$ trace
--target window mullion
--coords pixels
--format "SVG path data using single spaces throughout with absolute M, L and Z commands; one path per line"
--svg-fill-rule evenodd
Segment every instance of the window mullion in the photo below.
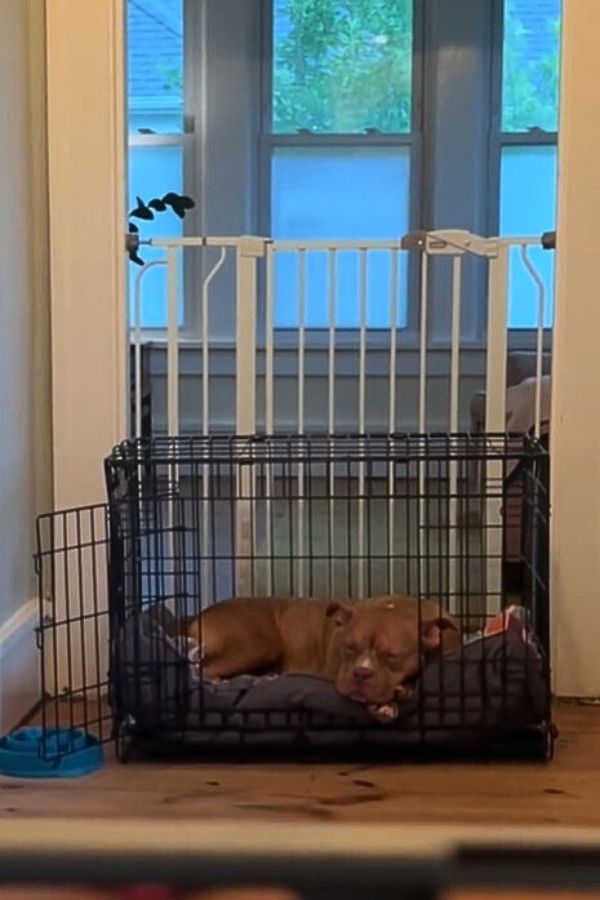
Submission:
M 485 200 L 489 185 L 490 94 L 492 77 L 491 54 L 493 27 L 492 4 L 481 0 L 454 0 L 450 3 L 435 1 L 428 4 L 429 20 L 426 27 L 425 114 L 423 192 L 425 229 L 463 228 L 476 233 L 486 234 L 488 217 Z M 463 266 L 462 335 L 464 342 L 475 342 L 483 338 L 485 325 L 481 307 L 486 288 L 484 267 L 475 260 L 465 257 Z M 450 332 L 451 312 L 448 294 L 448 276 L 443 266 L 434 265 L 430 280 L 430 342 L 434 345 L 448 345 Z

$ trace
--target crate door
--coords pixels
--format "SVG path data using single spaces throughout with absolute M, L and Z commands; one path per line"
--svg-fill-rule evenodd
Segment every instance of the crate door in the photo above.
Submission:
M 101 504 L 43 515 L 37 522 L 37 562 L 40 602 L 39 644 L 42 655 L 41 673 L 44 723 L 46 727 L 59 726 L 84 727 L 102 737 L 102 724 L 108 721 L 107 705 L 109 632 L 108 627 L 108 515 L 106 505 Z

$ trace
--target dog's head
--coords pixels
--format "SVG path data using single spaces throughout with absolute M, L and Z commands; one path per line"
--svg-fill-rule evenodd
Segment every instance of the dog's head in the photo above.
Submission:
M 336 678 L 336 687 L 341 694 L 362 703 L 383 704 L 396 700 L 410 699 L 426 656 L 443 649 L 446 633 L 451 633 L 455 641 L 459 635 L 459 624 L 433 601 L 420 602 L 402 594 L 349 603 L 331 602 L 326 613 L 332 622 L 334 638 L 339 649 L 340 663 Z

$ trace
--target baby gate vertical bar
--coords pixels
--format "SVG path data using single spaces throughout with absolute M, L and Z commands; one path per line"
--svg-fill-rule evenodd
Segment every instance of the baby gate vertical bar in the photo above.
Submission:
M 263 255 L 263 240 L 258 238 L 245 237 L 240 239 L 236 249 L 236 434 L 241 435 L 253 435 L 256 429 L 256 411 L 255 407 L 256 377 L 256 260 Z
M 201 342 L 202 374 L 202 433 L 205 437 L 209 435 L 210 429 L 210 354 L 209 331 L 209 308 L 210 286 L 215 277 L 224 264 L 228 248 L 222 247 L 217 261 L 208 272 L 203 281 L 201 299 Z M 204 591 L 208 594 L 209 574 L 211 570 L 210 551 L 209 520 L 210 467 L 208 460 L 202 465 L 202 571 L 201 585 Z M 213 593 L 216 585 L 212 585 Z
M 507 328 L 508 259 L 509 247 L 498 241 L 496 255 L 490 258 L 489 269 L 486 383 L 486 400 L 485 427 L 487 433 L 503 433 L 505 428 Z
M 264 255 L 264 242 L 261 238 L 242 237 L 236 247 L 236 432 L 238 436 L 252 436 L 256 429 L 256 413 L 255 409 L 256 389 L 256 259 Z M 242 596 L 250 592 L 252 584 L 253 529 L 255 493 L 254 488 L 254 465 L 244 465 L 244 458 L 252 449 L 248 447 L 242 450 L 236 466 L 236 533 L 235 537 L 236 575 L 236 592 Z
M 419 358 L 419 400 L 418 429 L 421 434 L 425 434 L 426 428 L 427 353 L 428 301 L 428 275 L 429 257 L 426 244 L 422 249 L 421 269 L 420 314 L 420 335 Z
M 486 433 L 504 433 L 506 429 L 506 367 L 507 345 L 507 311 L 509 248 L 507 244 L 498 241 L 496 255 L 490 259 L 489 269 L 486 385 L 486 404 L 485 421 Z M 486 459 L 481 488 L 485 497 L 484 523 L 486 570 L 486 612 L 490 614 L 497 613 L 501 606 L 502 580 L 502 483 L 503 465 L 501 460 Z
M 211 284 L 225 262 L 227 251 L 227 247 L 221 247 L 218 260 L 211 268 L 203 281 L 201 303 L 201 343 L 202 365 L 202 435 L 207 436 L 210 431 L 210 406 L 209 402 L 210 392 L 210 371 L 209 367 L 210 361 L 209 322 L 209 294 Z
M 166 251 L 167 279 L 167 408 L 168 430 L 169 435 L 175 438 L 179 433 L 179 339 L 177 297 L 177 249 L 169 246 Z
M 390 253 L 390 277 L 389 288 L 390 334 L 389 383 L 389 403 L 388 426 L 389 434 L 393 435 L 396 431 L 396 371 L 397 349 L 398 283 L 398 255 L 400 251 L 393 249 Z M 394 461 L 390 458 L 388 470 L 388 592 L 394 593 L 394 573 L 395 517 L 394 490 Z
M 330 248 L 327 252 L 328 337 L 328 436 L 333 436 L 335 429 L 335 350 L 337 299 L 337 253 L 335 248 Z M 334 596 L 335 588 L 335 461 L 330 460 L 328 468 L 328 583 L 330 596 Z
M 419 376 L 419 419 L 418 430 L 423 437 L 426 433 L 427 347 L 428 311 L 428 287 L 429 255 L 426 240 L 422 248 L 421 266 L 420 321 Z M 425 543 L 427 523 L 425 497 L 427 460 L 420 460 L 418 467 L 418 480 L 419 514 L 417 519 L 418 525 L 418 546 L 419 580 L 420 585 L 424 585 L 426 581 L 426 572 Z
M 166 251 L 167 277 L 167 409 L 168 433 L 170 437 L 178 437 L 180 428 L 179 393 L 179 335 L 177 301 L 178 284 L 177 259 L 177 249 L 169 246 Z M 169 486 L 166 514 L 167 518 L 166 552 L 168 563 L 165 567 L 165 589 L 168 597 L 174 598 L 176 592 L 175 577 L 175 550 L 174 529 L 175 525 L 174 504 L 174 496 L 179 474 L 178 466 L 170 460 L 168 469 L 169 481 L 173 482 Z
M 305 327 L 306 305 L 306 252 L 304 248 L 297 250 L 297 303 L 298 325 L 298 359 L 297 430 L 299 435 L 303 435 L 305 428 Z M 297 482 L 298 487 L 297 508 L 297 543 L 298 571 L 297 588 L 299 595 L 303 595 L 304 587 L 304 470 L 302 462 L 298 461 Z
M 520 248 L 521 258 L 524 267 L 536 287 L 537 298 L 536 339 L 536 360 L 535 395 L 534 436 L 539 439 L 541 431 L 541 400 L 543 364 L 544 321 L 545 311 L 545 285 L 537 270 L 533 264 L 529 255 L 527 244 L 522 244 Z
M 272 244 L 268 244 L 266 250 L 265 289 L 265 413 L 265 431 L 267 435 L 273 434 L 274 420 L 274 335 L 273 322 L 274 300 L 274 275 L 275 253 Z
M 135 403 L 135 414 L 134 435 L 136 439 L 140 439 L 142 432 L 142 378 L 141 367 L 142 333 L 142 281 L 149 269 L 158 266 L 166 265 L 166 260 L 162 259 L 146 263 L 137 273 L 134 285 L 134 373 L 135 387 L 134 391 Z
M 452 259 L 452 305 L 451 328 L 451 354 L 450 377 L 450 433 L 457 433 L 459 424 L 459 395 L 460 373 L 460 346 L 461 336 L 460 332 L 461 302 L 462 258 L 455 255 Z
M 273 435 L 274 423 L 274 327 L 273 323 L 274 295 L 274 274 L 275 252 L 271 243 L 266 246 L 265 295 L 265 431 L 266 435 Z M 268 458 L 265 471 L 266 485 L 265 508 L 265 538 L 266 590 L 268 595 L 273 592 L 273 540 L 272 517 L 272 502 L 274 486 L 272 466 Z
M 461 298 L 462 276 L 462 257 L 457 255 L 452 258 L 452 304 L 451 337 L 450 394 L 450 434 L 457 434 L 459 427 L 460 348 L 461 336 Z M 457 461 L 450 461 L 449 468 L 449 512 L 448 535 L 449 579 L 448 587 L 450 612 L 458 613 L 458 601 L 456 589 L 457 581 L 457 525 L 458 501 L 457 494 L 458 488 Z
M 368 272 L 367 259 L 367 251 L 364 247 L 359 252 L 359 424 L 359 435 L 365 435 L 366 427 L 365 407 L 366 403 L 366 335 L 367 313 L 367 276 Z M 358 504 L 358 590 L 359 597 L 364 597 L 365 589 L 365 491 L 365 464 L 361 459 L 359 463 Z
M 328 262 L 327 271 L 328 320 L 328 434 L 333 435 L 335 431 L 335 360 L 337 283 L 336 279 L 337 271 L 337 253 L 335 247 L 327 250 L 327 258 Z
M 139 272 L 136 277 L 135 284 L 135 308 L 134 347 L 134 371 L 135 389 L 134 393 L 135 411 L 134 436 L 137 440 L 141 437 L 142 425 L 142 417 L 141 404 L 142 400 L 141 369 L 141 294 L 140 283 L 142 272 Z

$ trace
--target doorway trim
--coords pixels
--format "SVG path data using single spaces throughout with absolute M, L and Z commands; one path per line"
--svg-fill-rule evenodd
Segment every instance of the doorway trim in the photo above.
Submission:
M 48 164 L 53 389 L 54 496 L 56 509 L 104 500 L 103 461 L 113 444 L 126 436 L 126 257 L 124 247 L 125 221 L 125 33 L 124 0 L 87 0 L 84 4 L 67 0 L 46 0 Z

